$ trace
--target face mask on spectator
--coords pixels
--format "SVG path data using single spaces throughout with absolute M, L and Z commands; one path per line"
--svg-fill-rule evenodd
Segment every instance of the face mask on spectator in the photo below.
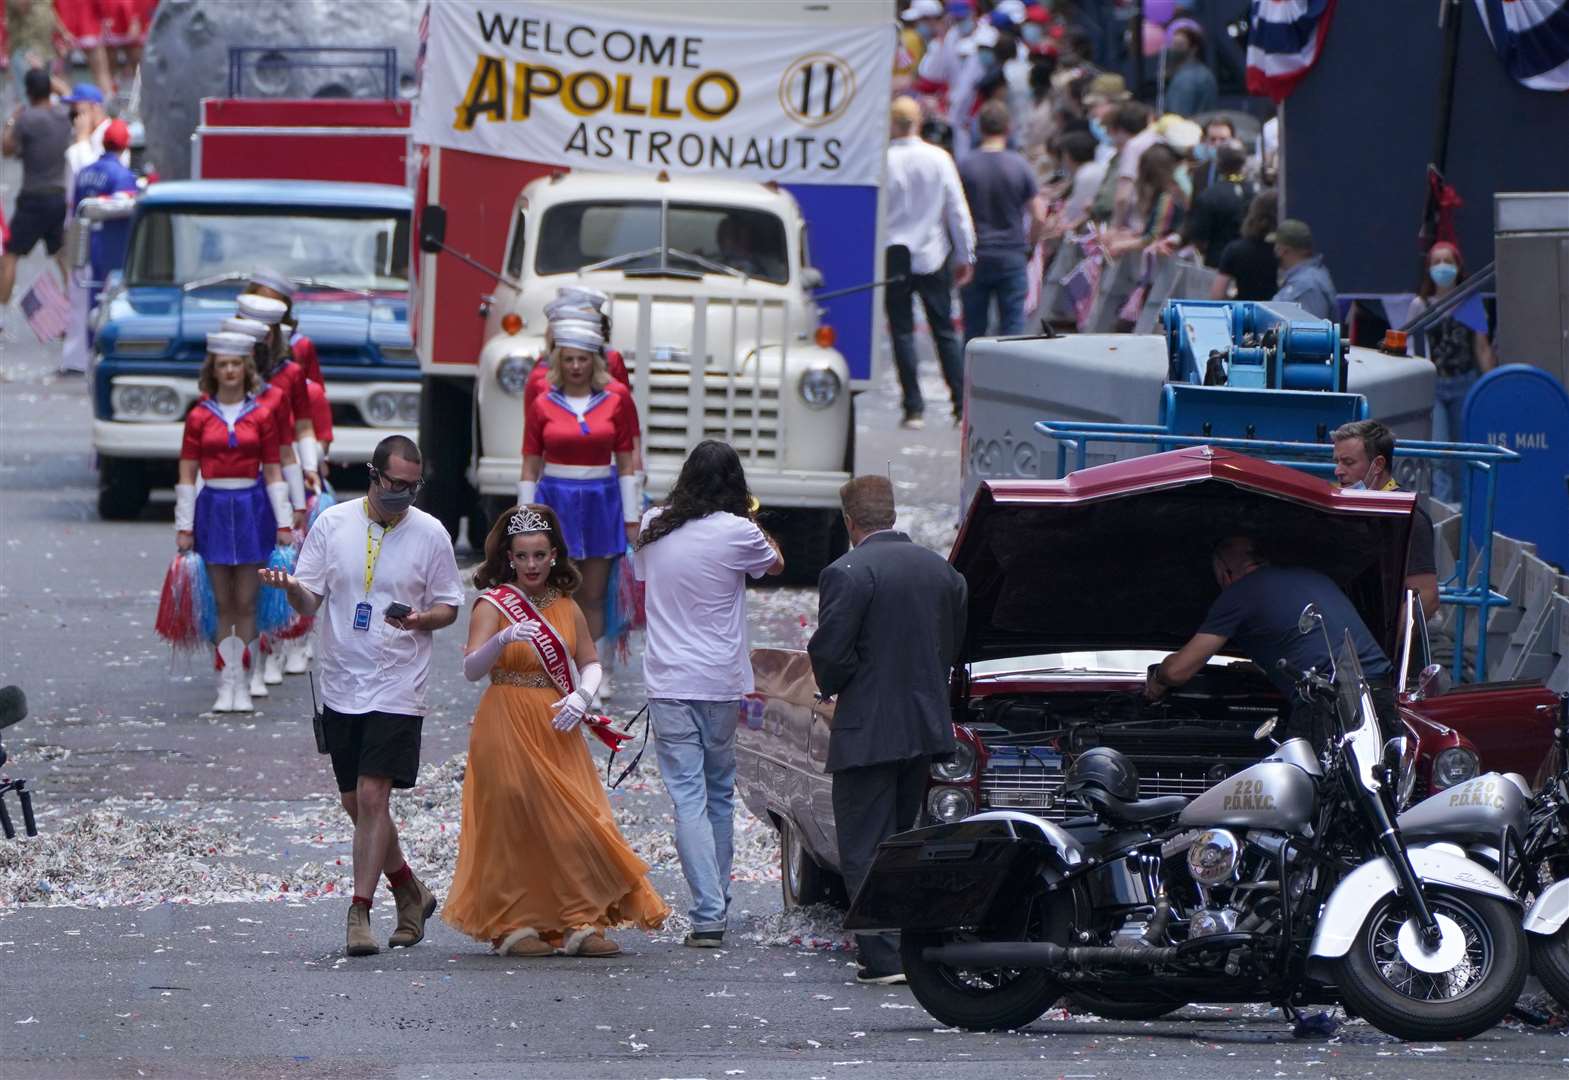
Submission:
M 931 23 L 926 21 L 916 22 L 915 29 L 918 35 L 923 41 L 927 42 L 931 41 L 934 35 L 934 28 Z
M 1166 50 L 1168 67 L 1177 67 L 1187 60 L 1191 54 L 1186 45 L 1178 41 L 1168 46 Z
M 1090 132 L 1096 139 L 1100 143 L 1105 144 L 1110 142 L 1110 134 L 1102 123 L 1098 118 L 1091 117 L 1088 123 Z
M 1040 25 L 1036 23 L 1028 23 L 1022 27 L 1020 32 L 1022 37 L 1025 42 L 1031 45 L 1037 44 L 1044 38 L 1045 34 L 1044 28 Z
M 1453 285 L 1458 277 L 1458 268 L 1454 263 L 1441 262 L 1430 265 L 1428 272 L 1431 279 L 1435 285 L 1441 288 Z
M 1205 142 L 1201 142 L 1194 147 L 1192 152 L 1195 159 L 1200 162 L 1207 162 L 1213 159 L 1215 155 L 1214 147 Z
M 958 22 L 957 27 L 961 36 L 968 36 L 975 30 L 975 21 L 973 17 L 966 17 Z
M 994 50 L 990 48 L 979 48 L 977 51 L 977 56 L 983 68 L 988 70 L 996 66 L 996 58 Z

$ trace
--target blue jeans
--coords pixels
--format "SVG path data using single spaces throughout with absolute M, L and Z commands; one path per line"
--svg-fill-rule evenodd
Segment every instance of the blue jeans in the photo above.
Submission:
M 997 336 L 1017 335 L 1024 331 L 1024 304 L 1028 291 L 1028 279 L 1025 261 L 1021 259 L 993 259 L 982 256 L 976 260 L 973 279 L 960 292 L 965 327 L 964 338 L 966 345 L 976 337 L 986 336 L 991 306 L 995 298 L 998 313 Z
M 690 915 L 693 931 L 722 931 L 726 925 L 733 854 L 734 787 L 736 770 L 735 741 L 740 699 L 718 701 L 653 699 L 648 703 L 660 773 L 674 805 L 676 847 L 692 900 Z
M 1436 379 L 1435 398 L 1432 420 L 1432 440 L 1440 442 L 1457 442 L 1463 440 L 1462 412 L 1465 400 L 1480 376 L 1477 371 L 1455 376 L 1440 376 Z M 1434 461 L 1431 475 L 1431 492 L 1433 497 L 1447 503 L 1458 504 L 1461 500 L 1462 466 L 1456 461 Z

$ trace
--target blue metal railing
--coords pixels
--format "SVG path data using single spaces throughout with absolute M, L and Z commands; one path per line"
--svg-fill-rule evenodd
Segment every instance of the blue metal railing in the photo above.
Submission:
M 1440 584 L 1440 601 L 1457 607 L 1452 675 L 1456 682 L 1466 681 L 1464 657 L 1468 610 L 1476 609 L 1478 622 L 1476 657 L 1473 670 L 1479 682 L 1486 674 L 1488 612 L 1491 608 L 1510 606 L 1509 598 L 1491 589 L 1492 545 L 1497 465 L 1521 459 L 1515 451 L 1490 444 L 1454 443 L 1401 439 L 1397 447 L 1401 458 L 1456 461 L 1482 478 L 1481 535 L 1490 539 L 1479 544 L 1477 566 L 1471 567 L 1471 519 L 1476 508 L 1473 483 L 1462 484 L 1460 539 L 1454 574 Z M 1057 441 L 1057 478 L 1067 474 L 1070 448 L 1074 454 L 1074 470 L 1086 468 L 1089 443 L 1104 442 L 1154 446 L 1155 453 L 1185 447 L 1207 446 L 1235 450 L 1309 472 L 1327 474 L 1333 473 L 1332 444 L 1213 436 L 1175 435 L 1163 426 L 1050 420 L 1036 423 L 1038 430 Z

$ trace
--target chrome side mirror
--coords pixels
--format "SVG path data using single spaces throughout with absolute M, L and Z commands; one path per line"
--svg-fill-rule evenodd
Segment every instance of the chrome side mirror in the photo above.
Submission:
M 1278 725 L 1278 717 L 1270 717 L 1257 727 L 1253 736 L 1256 741 L 1263 741 L 1267 739 L 1273 743 L 1272 734 Z
M 1448 688 L 1448 680 L 1442 666 L 1438 664 L 1428 664 L 1419 674 L 1416 688 L 1412 696 L 1414 700 L 1422 700 L 1433 695 L 1444 693 Z
M 1316 625 L 1322 624 L 1322 615 L 1316 604 L 1310 602 L 1302 609 L 1297 624 L 1299 634 L 1304 635 L 1311 634 Z

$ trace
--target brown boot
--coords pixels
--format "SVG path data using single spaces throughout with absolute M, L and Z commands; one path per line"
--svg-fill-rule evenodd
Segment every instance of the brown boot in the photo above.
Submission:
M 552 956 L 556 953 L 555 947 L 542 940 L 534 928 L 522 928 L 503 937 L 496 945 L 496 950 L 500 955 L 529 958 Z
M 372 934 L 369 908 L 359 903 L 351 903 L 347 918 L 347 932 L 346 951 L 347 955 L 353 957 L 374 955 L 379 952 L 379 948 Z
M 425 922 L 436 912 L 437 900 L 430 890 L 416 877 L 412 876 L 406 885 L 392 887 L 397 909 L 397 927 L 388 940 L 389 947 L 410 947 L 421 941 L 424 935 Z
M 565 939 L 562 950 L 563 954 L 592 958 L 603 958 L 619 955 L 621 951 L 620 946 L 606 937 L 603 932 L 592 928 L 581 928 L 571 932 Z

